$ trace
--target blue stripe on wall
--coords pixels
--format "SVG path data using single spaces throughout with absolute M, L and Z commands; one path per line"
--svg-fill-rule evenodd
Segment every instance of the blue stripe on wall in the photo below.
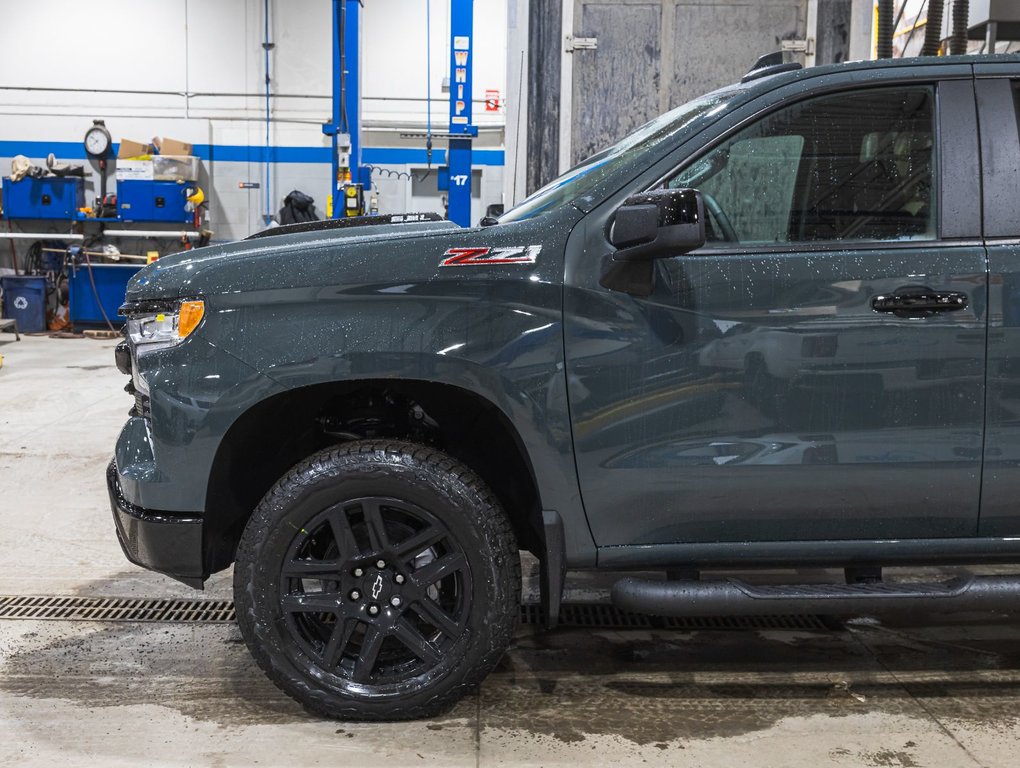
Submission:
M 20 153 L 32 158 L 43 158 L 52 151 L 60 160 L 83 160 L 87 157 L 81 142 L 0 141 L 0 157 L 11 157 Z M 254 145 L 225 145 L 195 144 L 192 149 L 195 155 L 205 161 L 244 162 L 265 162 L 266 147 Z M 425 149 L 409 148 L 364 147 L 362 162 L 372 165 L 424 165 L 427 161 Z M 294 163 L 329 164 L 331 149 L 326 147 L 274 146 L 269 148 L 269 161 L 275 163 Z M 472 152 L 472 166 L 504 166 L 504 154 L 502 150 L 480 149 Z M 446 165 L 446 150 L 436 148 L 432 155 L 432 165 Z M 114 153 L 118 145 L 114 144 Z

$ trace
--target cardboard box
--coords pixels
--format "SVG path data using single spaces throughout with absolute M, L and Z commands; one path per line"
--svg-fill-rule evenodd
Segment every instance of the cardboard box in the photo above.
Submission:
M 134 158 L 150 154 L 150 145 L 122 138 L 119 144 L 117 155 L 118 158 Z
M 129 180 L 154 180 L 154 175 L 153 160 L 149 159 L 144 160 L 134 159 L 118 159 L 116 163 L 115 178 L 118 181 Z
M 193 148 L 192 144 L 165 137 L 160 140 L 159 147 L 159 152 L 161 155 L 184 156 L 191 156 Z
M 160 154 L 152 158 L 153 175 L 149 177 L 155 180 L 172 181 L 194 181 L 198 179 L 199 165 L 199 158 L 192 156 L 179 156 Z

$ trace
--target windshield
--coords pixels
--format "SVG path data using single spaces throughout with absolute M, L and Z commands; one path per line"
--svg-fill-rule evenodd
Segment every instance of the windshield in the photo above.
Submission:
M 722 111 L 727 101 L 733 94 L 732 90 L 713 93 L 685 104 L 652 120 L 617 143 L 593 155 L 533 194 L 499 218 L 500 223 L 529 219 L 551 209 L 581 197 L 603 179 L 625 165 L 635 152 L 643 152 L 670 140 L 697 119 L 715 110 Z

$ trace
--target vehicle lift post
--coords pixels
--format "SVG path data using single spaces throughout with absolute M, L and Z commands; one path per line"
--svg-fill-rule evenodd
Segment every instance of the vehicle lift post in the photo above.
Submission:
M 449 145 L 447 156 L 447 172 L 440 175 L 440 190 L 446 184 L 448 192 L 448 219 L 464 227 L 471 227 L 471 151 L 472 139 L 478 135 L 478 128 L 472 124 L 472 86 L 473 0 L 451 0 L 450 27 L 451 70 Z
M 326 209 L 331 218 L 362 215 L 364 211 L 365 192 L 371 188 L 370 169 L 361 165 L 361 148 L 360 53 L 360 0 L 333 0 L 332 50 L 332 120 L 322 125 L 322 132 L 332 138 L 330 203 Z

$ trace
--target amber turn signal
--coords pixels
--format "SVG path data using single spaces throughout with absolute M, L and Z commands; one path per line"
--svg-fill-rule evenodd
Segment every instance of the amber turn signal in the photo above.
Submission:
M 178 327 L 178 336 L 183 339 L 188 336 L 200 323 L 204 315 L 204 301 L 198 300 L 183 301 L 179 310 Z

